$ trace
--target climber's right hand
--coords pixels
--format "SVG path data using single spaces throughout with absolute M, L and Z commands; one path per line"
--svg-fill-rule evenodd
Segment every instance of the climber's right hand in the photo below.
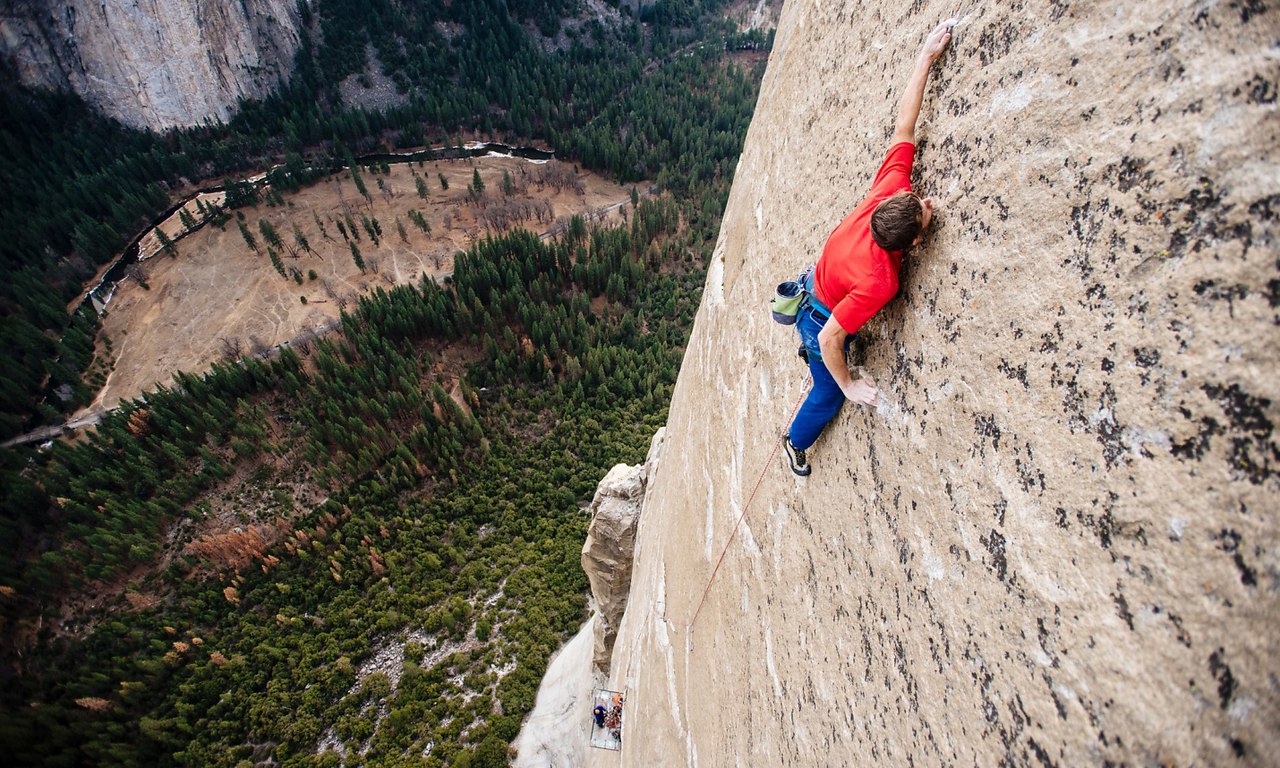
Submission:
M 940 23 L 926 39 L 922 52 L 922 56 L 926 57 L 931 64 L 939 58 L 950 42 L 952 35 L 952 29 L 956 24 L 958 20 L 953 17 Z
M 879 390 L 870 378 L 862 378 L 850 382 L 841 388 L 843 393 L 848 400 L 862 405 L 874 405 L 879 397 Z

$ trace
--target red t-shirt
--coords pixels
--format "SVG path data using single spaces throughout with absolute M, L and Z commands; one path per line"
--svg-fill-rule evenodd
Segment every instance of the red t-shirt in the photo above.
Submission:
M 829 308 L 843 329 L 850 333 L 856 333 L 865 322 L 891 300 L 898 290 L 902 251 L 886 251 L 874 242 L 870 228 L 871 215 L 880 201 L 902 190 L 911 190 L 910 179 L 915 149 L 912 143 L 900 142 L 891 147 L 877 173 L 870 192 L 854 210 L 837 226 L 828 239 L 814 271 L 815 291 L 819 299 Z

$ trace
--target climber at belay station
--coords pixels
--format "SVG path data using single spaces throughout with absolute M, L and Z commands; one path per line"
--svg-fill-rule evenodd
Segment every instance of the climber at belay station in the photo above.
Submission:
M 592 747 L 617 751 L 621 749 L 622 742 L 624 693 L 597 688 L 593 696 L 595 706 L 592 712 L 593 718 L 590 741 Z
M 795 322 L 813 378 L 813 387 L 793 420 L 784 442 L 792 472 L 801 477 L 811 473 L 807 452 L 847 399 L 863 405 L 875 405 L 880 393 L 871 379 L 852 379 L 844 355 L 855 333 L 898 292 L 902 253 L 919 242 L 933 215 L 932 199 L 919 197 L 911 190 L 910 179 L 915 152 L 915 129 L 931 65 L 940 57 L 950 41 L 955 18 L 942 22 L 926 39 L 901 100 L 889 150 L 874 179 L 871 191 L 831 233 L 816 264 L 798 278 L 802 296 Z

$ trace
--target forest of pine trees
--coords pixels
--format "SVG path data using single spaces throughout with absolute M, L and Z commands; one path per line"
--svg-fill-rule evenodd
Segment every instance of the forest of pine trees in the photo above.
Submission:
M 505 765 L 505 753 L 551 653 L 583 617 L 585 579 L 576 561 L 586 522 L 580 507 L 609 465 L 638 460 L 664 416 L 713 234 L 685 229 L 674 200 L 642 201 L 630 224 L 544 242 L 522 229 L 479 243 L 459 259 L 449 286 L 403 286 L 366 297 L 343 321 L 341 334 L 299 351 L 284 349 L 275 360 L 220 366 L 204 377 L 187 376 L 112 415 L 82 444 L 60 444 L 41 458 L 40 482 L 21 491 L 53 509 L 40 538 L 61 532 L 64 545 L 5 567 L 8 607 L 38 610 L 69 590 L 94 589 L 158 560 L 168 563 L 148 584 L 165 595 L 155 610 L 109 612 L 83 642 L 49 632 L 40 670 L 8 693 L 0 741 L 39 760 L 95 755 L 112 764 L 236 765 L 247 753 L 244 738 L 273 743 L 286 765 L 324 765 L 310 754 L 330 724 L 350 750 L 372 738 L 369 761 L 439 744 L 423 765 L 468 764 L 454 759 L 472 747 L 501 756 L 475 765 Z M 442 645 L 481 631 L 489 640 L 444 665 L 453 672 L 402 677 L 394 693 L 370 680 L 348 695 L 359 662 L 407 626 L 418 626 Z M 240 526 L 255 532 L 244 557 L 217 566 L 230 544 L 166 542 L 165 531 L 193 529 L 207 512 L 208 495 L 246 472 L 271 501 Z M 460 391 L 465 411 L 433 371 L 442 346 L 466 338 L 484 353 L 471 364 Z M 324 503 L 299 511 L 291 490 L 301 477 L 328 496 Z M 373 697 L 390 710 L 381 720 L 360 705 Z M 489 670 L 515 663 L 514 671 L 498 679 Z M 23 743 L 38 731 L 56 738 Z M 479 724 L 464 736 L 453 725 Z
M 323 0 L 311 5 L 324 45 L 304 39 L 295 80 L 276 97 L 246 106 L 230 124 L 157 135 L 128 131 L 92 115 L 72 98 L 0 87 L 0 177 L 15 193 L 0 218 L 0 262 L 11 277 L 0 289 L 0 332 L 13 363 L 0 373 L 0 435 L 9 435 L 92 398 L 94 313 L 65 313 L 79 286 L 188 181 L 232 177 L 278 162 L 277 194 L 310 184 L 308 165 L 329 166 L 373 149 L 412 146 L 465 131 L 554 145 L 560 155 L 624 180 L 656 179 L 666 194 L 632 203 L 627 225 L 595 229 L 579 218 L 552 241 L 518 229 L 474 243 L 445 282 L 374 291 L 343 315 L 340 332 L 263 359 L 219 365 L 205 375 L 178 374 L 170 386 L 126 404 L 82 438 L 44 450 L 0 449 L 0 610 L 9 683 L 0 695 L 0 745 L 22 765 L 237 766 L 270 760 L 284 766 L 336 765 L 340 747 L 348 765 L 501 766 L 550 656 L 584 617 L 586 582 L 578 563 L 589 495 L 610 465 L 638 461 L 664 417 L 762 69 L 734 64 L 733 50 L 767 45 L 767 38 L 730 34 L 715 0 L 662 0 L 617 27 L 574 26 L 563 51 L 545 51 L 530 35 L 561 33 L 561 13 L 577 4 L 486 0 L 466 3 Z M 358 69 L 369 42 L 409 100 L 382 114 L 340 108 L 334 83 Z M 307 248 L 295 235 L 238 223 L 251 248 Z M 359 264 L 358 238 L 387 236 L 374 218 L 336 223 Z M 396 675 L 361 673 L 362 665 L 388 645 L 404 645 Z M 252 187 L 231 184 L 235 208 L 260 204 Z M 56 384 L 70 386 L 72 402 L 37 401 Z M 436 21 L 453 22 L 466 32 L 445 40 Z

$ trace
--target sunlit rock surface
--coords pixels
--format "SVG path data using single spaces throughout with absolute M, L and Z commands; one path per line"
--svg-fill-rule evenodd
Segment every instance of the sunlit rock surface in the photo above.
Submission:
M 158 129 L 228 119 L 239 100 L 263 97 L 288 79 L 300 40 L 297 0 L 242 0 L 238 2 L 203 2 L 196 0 L 10 0 L 0 4 L 0 49 L 25 83 L 74 90 L 94 107 L 130 126 Z
M 550 660 L 547 671 L 539 687 L 534 708 L 522 724 L 520 734 L 513 744 L 518 754 L 512 764 L 513 768 L 581 768 L 589 749 L 591 706 L 595 676 L 591 662 L 595 622 L 598 618 L 594 615 Z
M 786 4 L 671 410 L 663 461 L 651 477 L 637 535 L 631 596 L 612 657 L 610 687 L 629 692 L 622 765 L 1268 765 L 1280 754 L 1280 552 L 1276 522 L 1280 461 L 1273 425 L 1279 419 L 1276 212 L 1280 204 L 1277 104 L 1280 11 L 1258 2 L 925 3 L 794 0 Z M 887 396 L 877 409 L 846 408 L 814 448 L 812 478 L 798 482 L 772 450 L 805 386 L 793 332 L 771 322 L 766 303 L 775 285 L 815 258 L 830 231 L 864 193 L 885 150 L 898 97 L 923 37 L 939 20 L 961 14 L 953 45 L 930 82 L 920 126 L 917 189 L 938 199 L 937 227 L 906 262 L 901 295 L 862 331 L 854 356 Z M 765 476 L 693 627 L 689 625 L 717 560 L 762 471 Z M 614 753 L 593 753 L 588 764 L 618 765 Z

